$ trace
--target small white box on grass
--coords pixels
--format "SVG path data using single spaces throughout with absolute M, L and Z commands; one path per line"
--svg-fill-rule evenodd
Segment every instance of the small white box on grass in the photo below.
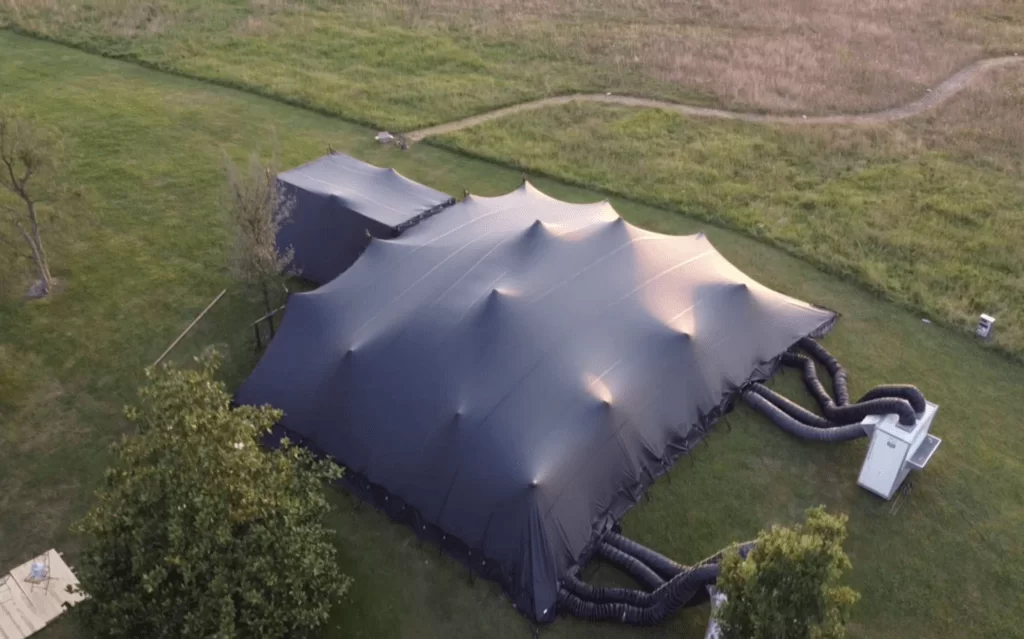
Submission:
M 997 319 L 993 316 L 986 314 L 982 314 L 981 313 L 976 331 L 976 335 L 982 339 L 989 340 L 993 336 L 994 324 Z

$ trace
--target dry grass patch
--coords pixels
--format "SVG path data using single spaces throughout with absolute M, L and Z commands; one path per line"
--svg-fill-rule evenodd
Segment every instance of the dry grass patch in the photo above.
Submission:
M 1024 3 L 1001 0 L 842 0 L 763 2 L 748 0 L 712 0 L 692 3 L 673 0 L 572 0 L 557 3 L 534 0 L 419 0 L 401 3 L 378 0 L 406 24 L 462 30 L 501 40 L 542 38 L 590 63 L 609 65 L 663 82 L 688 86 L 718 97 L 723 103 L 770 111 L 826 112 L 871 110 L 903 103 L 974 60 L 985 55 L 1024 48 Z
M 271 63 L 290 57 L 303 58 L 328 90 L 360 85 L 377 98 L 407 103 L 409 120 L 436 121 L 515 101 L 530 93 L 526 76 L 532 71 L 537 95 L 588 89 L 604 89 L 678 99 L 696 91 L 732 107 L 775 112 L 815 113 L 868 111 L 903 104 L 979 57 L 1024 50 L 1024 3 L 1014 0 L 839 0 L 760 2 L 752 0 L 563 0 L 251 0 L 244 2 L 181 0 L 98 0 L 83 4 L 46 0 L 0 0 L 0 19 L 34 32 L 107 50 L 214 76 L 231 62 L 231 53 L 245 50 L 247 62 L 269 62 L 261 86 L 297 92 Z M 377 87 L 373 78 L 388 74 L 373 46 L 354 49 L 338 40 L 364 34 L 391 48 L 393 39 L 445 39 L 455 47 L 431 59 L 435 73 L 457 76 L 466 71 L 448 68 L 462 56 L 478 57 L 482 73 L 457 84 L 460 98 L 431 112 L 428 98 L 444 101 L 454 88 L 445 82 L 411 84 L 403 73 L 386 88 Z M 386 124 L 366 103 L 365 112 L 344 114 Z M 209 58 L 209 64 L 185 63 L 184 56 Z
M 919 119 L 907 121 L 900 126 L 901 130 L 918 138 L 930 148 L 946 151 L 1024 178 L 1024 63 L 991 72 L 974 83 L 969 90 L 955 97 L 941 108 Z
M 824 149 L 836 154 L 857 153 L 866 155 L 880 151 L 896 157 L 915 157 L 927 152 L 938 152 L 981 168 L 990 169 L 1018 178 L 1024 177 L 1024 95 L 1024 63 L 989 71 L 976 78 L 968 88 L 941 105 L 918 116 L 896 122 L 866 126 L 843 126 L 779 127 L 795 136 L 814 138 Z

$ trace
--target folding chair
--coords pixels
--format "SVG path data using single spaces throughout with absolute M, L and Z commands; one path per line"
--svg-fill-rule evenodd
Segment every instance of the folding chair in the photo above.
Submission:
M 29 575 L 25 580 L 30 585 L 30 591 L 34 592 L 37 586 L 41 588 L 47 593 L 51 580 L 50 557 L 48 552 L 38 557 L 31 563 Z

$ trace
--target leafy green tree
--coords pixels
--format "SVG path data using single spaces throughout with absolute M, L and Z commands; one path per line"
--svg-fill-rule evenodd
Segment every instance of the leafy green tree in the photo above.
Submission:
M 845 625 L 849 612 L 860 596 L 850 588 L 839 584 L 844 571 L 851 568 L 851 562 L 841 547 L 846 535 L 846 515 L 829 515 L 821 506 L 807 511 L 805 524 L 789 527 L 776 527 L 760 533 L 756 545 L 744 560 L 735 549 L 724 557 L 717 588 L 729 598 L 718 611 L 718 620 L 727 639 L 838 639 L 845 635 Z
M 138 430 L 114 445 L 115 460 L 98 495 L 98 502 L 76 527 L 87 541 L 77 569 L 87 600 L 73 610 L 99 638 L 206 639 L 305 637 L 326 621 L 333 606 L 348 589 L 351 580 L 340 572 L 324 517 L 330 511 L 322 483 L 339 478 L 342 470 L 330 461 L 316 460 L 307 450 L 287 444 L 277 451 L 266 451 L 258 441 L 282 415 L 270 407 L 229 408 L 231 398 L 223 384 L 215 380 L 217 357 L 200 357 L 198 371 L 167 368 L 147 371 L 148 382 L 140 391 L 140 404 L 126 413 Z

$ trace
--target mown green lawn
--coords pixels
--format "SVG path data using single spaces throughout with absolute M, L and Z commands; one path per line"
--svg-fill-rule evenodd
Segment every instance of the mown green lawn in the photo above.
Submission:
M 52 245 L 54 272 L 64 288 L 46 302 L 22 303 L 8 271 L 6 296 L 0 304 L 0 566 L 12 566 L 53 545 L 68 552 L 72 565 L 78 543 L 67 526 L 83 512 L 107 462 L 107 444 L 126 428 L 120 410 L 132 398 L 142 371 L 206 302 L 225 286 L 231 293 L 174 355 L 179 361 L 213 343 L 228 352 L 227 381 L 237 384 L 255 362 L 246 327 L 259 307 L 240 298 L 225 265 L 228 243 L 218 215 L 223 152 L 240 158 L 251 149 L 268 150 L 275 138 L 284 164 L 293 165 L 323 153 L 328 144 L 449 192 L 502 193 L 518 185 L 521 173 L 425 145 L 404 153 L 372 142 L 373 131 L 283 104 L 0 32 L 0 81 L 4 101 L 23 107 L 67 134 L 73 152 L 73 181 L 82 187 L 88 219 Z M 927 471 L 916 479 L 911 501 L 898 515 L 855 485 L 865 442 L 828 447 L 795 441 L 742 408 L 730 418 L 731 430 L 720 426 L 692 458 L 683 460 L 623 522 L 627 533 L 683 562 L 699 559 L 733 540 L 749 538 L 769 523 L 792 523 L 806 507 L 820 503 L 850 513 L 851 584 L 863 593 L 850 628 L 854 637 L 1023 637 L 1024 550 L 1018 542 L 1024 519 L 1024 447 L 1017 404 L 1024 368 L 957 333 L 923 322 L 915 315 L 759 242 L 678 214 L 614 198 L 615 207 L 635 224 L 669 233 L 704 231 L 742 269 L 786 293 L 839 310 L 844 317 L 826 343 L 850 368 L 855 393 L 882 381 L 914 381 L 942 407 L 933 430 L 946 441 Z M 357 508 L 339 491 L 335 522 L 344 569 L 356 578 L 355 588 L 324 637 L 526 637 L 530 629 L 490 583 L 468 584 L 467 573 L 367 507 Z M 541 632 L 543 637 L 700 637 L 708 609 L 698 608 L 661 628 L 645 631 L 561 619 Z M 573 200 L 600 200 L 599 194 L 541 178 L 536 184 L 551 195 Z M 45 639 L 82 636 L 65 621 L 39 636 Z M 793 375 L 779 380 L 786 392 L 797 392 L 797 380 Z

